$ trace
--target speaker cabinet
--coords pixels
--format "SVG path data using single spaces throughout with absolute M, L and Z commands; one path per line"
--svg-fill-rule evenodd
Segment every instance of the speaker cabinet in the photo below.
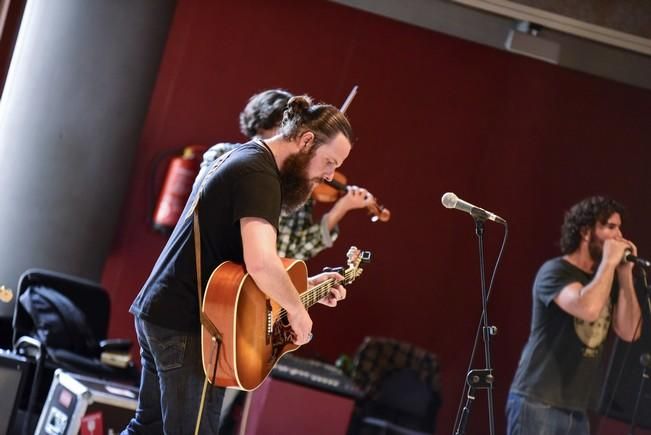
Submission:
M 240 429 L 240 435 L 291 434 L 333 435 L 346 433 L 354 405 L 354 399 L 325 391 L 318 390 L 310 387 L 276 379 L 269 377 L 259 388 L 252 392 L 248 393 Z

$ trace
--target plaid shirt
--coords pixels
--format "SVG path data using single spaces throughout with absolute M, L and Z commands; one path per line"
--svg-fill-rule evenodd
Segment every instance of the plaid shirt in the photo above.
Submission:
M 312 258 L 325 249 L 331 246 L 338 236 L 339 230 L 338 225 L 330 232 L 326 224 L 326 215 L 323 216 L 319 224 L 314 223 L 312 215 L 314 202 L 311 198 L 307 203 L 295 212 L 290 214 L 283 211 L 279 221 L 277 239 L 277 249 L 279 256 L 289 258 L 304 260 Z M 235 148 L 239 144 L 221 143 L 212 147 L 204 154 L 199 178 L 218 157 Z

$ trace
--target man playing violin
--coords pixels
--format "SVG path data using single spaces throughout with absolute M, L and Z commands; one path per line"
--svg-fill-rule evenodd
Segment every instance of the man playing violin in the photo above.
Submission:
M 338 199 L 329 211 L 323 215 L 319 223 L 313 223 L 314 199 L 310 198 L 305 204 L 294 211 L 283 209 L 278 226 L 277 247 L 279 256 L 289 258 L 304 260 L 311 259 L 323 250 L 332 246 L 339 233 L 338 224 L 350 210 L 365 208 L 374 203 L 374 198 L 366 189 L 355 186 L 348 186 L 346 193 Z M 293 94 L 281 89 L 271 89 L 253 95 L 240 115 L 240 131 L 249 138 L 266 140 L 277 135 L 287 103 Z M 196 180 L 201 180 L 206 171 L 215 160 L 239 145 L 231 143 L 220 143 L 210 148 L 204 155 L 200 173 Z

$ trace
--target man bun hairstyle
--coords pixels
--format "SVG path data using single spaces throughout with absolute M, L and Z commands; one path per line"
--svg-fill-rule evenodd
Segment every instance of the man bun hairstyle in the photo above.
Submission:
M 591 196 L 575 204 L 565 213 L 564 220 L 561 229 L 560 245 L 561 251 L 564 255 L 574 252 L 579 247 L 582 236 L 582 230 L 589 228 L 594 228 L 597 222 L 605 224 L 610 216 L 617 212 L 623 219 L 624 211 L 624 207 L 616 201 L 603 196 Z
M 244 109 L 240 114 L 240 130 L 246 137 L 251 138 L 257 136 L 264 130 L 269 130 L 279 126 L 283 117 L 283 113 L 287 106 L 287 103 L 294 95 L 283 89 L 269 89 L 256 94 L 251 97 Z
M 352 143 L 352 128 L 345 115 L 332 105 L 324 104 L 314 104 L 311 98 L 306 95 L 293 97 L 288 101 L 286 110 L 283 115 L 280 132 L 284 139 L 290 140 L 294 139 L 307 131 L 311 131 L 315 136 L 313 149 L 333 139 L 340 132 Z

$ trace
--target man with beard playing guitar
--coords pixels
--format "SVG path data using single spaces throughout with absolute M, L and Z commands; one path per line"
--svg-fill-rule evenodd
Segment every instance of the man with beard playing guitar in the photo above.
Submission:
M 138 407 L 135 416 L 123 433 L 170 434 L 190 434 L 198 424 L 200 434 L 217 433 L 224 388 L 209 388 L 200 423 L 196 419 L 205 378 L 202 367 L 199 314 L 193 233 L 192 207 L 198 204 L 198 216 L 201 230 L 202 290 L 210 273 L 219 264 L 228 260 L 244 264 L 258 287 L 285 309 L 297 345 L 305 344 L 311 340 L 312 322 L 276 251 L 276 233 L 281 208 L 295 209 L 305 202 L 314 187 L 323 180 L 332 179 L 334 172 L 346 159 L 351 149 L 352 130 L 345 116 L 332 105 L 313 104 L 309 97 L 300 96 L 291 98 L 284 114 L 279 134 L 267 140 L 255 140 L 240 146 L 214 163 L 200 183 L 196 183 L 185 210 L 157 261 L 150 276 L 129 310 L 135 317 L 136 331 L 141 349 L 142 375 Z M 331 307 L 345 297 L 345 288 L 336 285 L 322 303 Z M 308 279 L 311 286 L 332 278 L 339 280 L 344 278 L 336 273 L 324 273 Z

